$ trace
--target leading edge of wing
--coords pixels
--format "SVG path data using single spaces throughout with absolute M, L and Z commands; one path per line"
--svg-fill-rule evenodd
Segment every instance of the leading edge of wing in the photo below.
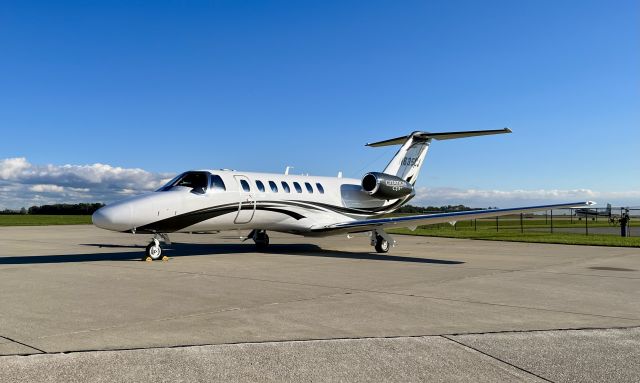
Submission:
M 498 209 L 480 210 L 445 213 L 441 213 L 407 216 L 383 218 L 355 221 L 340 223 L 326 226 L 322 228 L 312 229 L 312 231 L 317 232 L 336 231 L 340 232 L 363 231 L 370 229 L 382 227 L 404 227 L 433 224 L 472 219 L 494 217 L 522 213 L 526 213 L 556 209 L 578 208 L 593 205 L 596 203 L 591 201 L 569 203 Z

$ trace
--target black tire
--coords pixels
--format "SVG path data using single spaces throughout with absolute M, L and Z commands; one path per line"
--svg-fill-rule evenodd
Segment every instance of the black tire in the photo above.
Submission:
M 146 248 L 145 253 L 146 257 L 150 257 L 153 260 L 158 260 L 162 258 L 162 250 L 160 246 L 156 246 L 154 242 L 151 242 Z
M 255 242 L 257 249 L 262 250 L 266 249 L 268 247 L 269 243 L 269 237 L 265 232 L 264 234 L 260 234 L 255 240 Z
M 377 235 L 376 240 L 375 248 L 378 253 L 386 253 L 390 250 L 390 246 L 389 242 L 382 237 Z

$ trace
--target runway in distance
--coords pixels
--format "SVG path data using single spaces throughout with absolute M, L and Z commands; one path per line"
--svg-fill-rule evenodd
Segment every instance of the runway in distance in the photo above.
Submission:
M 214 232 L 228 230 L 248 230 L 247 239 L 252 239 L 260 250 L 269 245 L 268 231 L 283 232 L 306 236 L 325 236 L 366 232 L 370 233 L 370 243 L 379 253 L 386 253 L 396 243 L 384 229 L 405 227 L 414 230 L 419 225 L 424 225 L 590 205 L 594 202 L 580 202 L 502 209 L 495 209 L 393 217 L 383 217 L 396 210 L 415 196 L 414 186 L 432 141 L 497 134 L 512 133 L 506 129 L 433 133 L 417 131 L 405 136 L 367 144 L 371 147 L 402 145 L 383 171 L 366 173 L 361 179 L 301 175 L 283 174 L 246 172 L 231 170 L 197 170 L 184 172 L 156 191 L 116 202 L 99 209 L 92 216 L 93 223 L 99 228 L 126 233 L 154 235 L 145 252 L 147 261 L 162 258 L 161 241 L 171 244 L 168 234 L 179 232 Z

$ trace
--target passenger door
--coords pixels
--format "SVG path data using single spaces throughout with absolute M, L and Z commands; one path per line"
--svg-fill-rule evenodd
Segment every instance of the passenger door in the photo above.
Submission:
M 238 185 L 239 195 L 239 202 L 237 215 L 234 221 L 235 224 L 244 224 L 248 223 L 252 220 L 255 213 L 255 200 L 254 196 L 252 192 L 251 184 L 249 180 L 246 176 L 236 175 L 235 178 Z M 243 183 L 249 186 L 249 191 L 244 190 Z

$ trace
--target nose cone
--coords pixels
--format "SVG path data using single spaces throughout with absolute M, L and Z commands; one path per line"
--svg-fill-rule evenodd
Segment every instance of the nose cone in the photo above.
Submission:
M 99 209 L 92 215 L 92 221 L 94 225 L 100 228 L 115 231 L 127 231 L 131 229 L 132 211 L 130 204 L 119 204 L 111 206 L 106 206 Z
M 100 228 L 107 228 L 105 227 L 109 224 L 109 220 L 107 217 L 105 213 L 105 207 L 102 207 L 93 213 L 92 217 L 92 221 L 94 225 Z

